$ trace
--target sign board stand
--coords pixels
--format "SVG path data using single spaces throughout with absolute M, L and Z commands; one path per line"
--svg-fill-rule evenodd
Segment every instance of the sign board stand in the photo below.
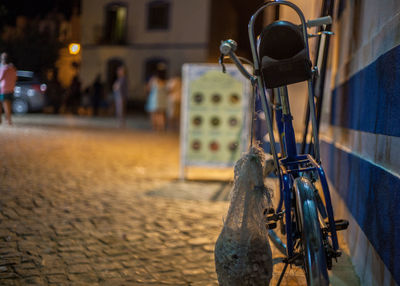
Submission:
M 249 104 L 251 96 L 251 84 L 237 69 L 234 65 L 226 65 L 226 73 L 222 73 L 221 66 L 214 64 L 184 64 L 183 69 L 183 83 L 182 92 L 180 144 L 181 148 L 180 167 L 180 179 L 186 179 L 186 168 L 191 166 L 211 168 L 232 167 L 246 149 L 248 144 L 249 133 Z

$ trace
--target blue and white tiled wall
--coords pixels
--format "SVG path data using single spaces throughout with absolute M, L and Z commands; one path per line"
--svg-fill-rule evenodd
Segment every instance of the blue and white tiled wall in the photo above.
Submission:
M 332 79 L 328 85 L 324 105 L 321 149 L 322 163 L 328 175 L 333 191 L 332 197 L 335 202 L 335 216 L 350 219 L 350 228 L 345 234 L 356 270 L 360 277 L 362 285 L 400 285 L 400 1 L 392 0 L 346 0 L 337 2 L 336 18 L 329 62 L 329 73 Z

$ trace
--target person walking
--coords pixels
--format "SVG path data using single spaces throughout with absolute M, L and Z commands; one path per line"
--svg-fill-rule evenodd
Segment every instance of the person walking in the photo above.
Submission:
M 125 127 L 126 123 L 126 103 L 128 95 L 128 87 L 126 77 L 126 70 L 125 66 L 122 65 L 117 68 L 117 78 L 113 85 L 113 89 L 116 115 L 119 123 L 119 127 L 121 128 Z
M 47 91 L 47 99 L 48 97 L 47 105 L 51 107 L 54 114 L 58 114 L 60 110 L 60 108 L 62 104 L 62 96 L 64 92 L 64 91 L 58 79 L 58 69 L 53 69 L 55 70 L 51 70 L 48 74 Z
M 15 85 L 16 84 L 17 76 L 16 69 L 12 63 L 10 63 L 8 54 L 2 52 L 1 57 L 0 80 L 0 102 L 1 102 L 5 112 L 6 119 L 9 125 L 12 125 L 11 114 L 11 106 L 13 98 Z M 1 122 L 1 107 L 0 109 L 0 124 Z
M 92 91 L 91 104 L 94 116 L 98 116 L 100 103 L 103 98 L 104 91 L 103 86 L 101 79 L 101 74 L 98 74 L 95 79 L 95 80 L 92 85 Z
M 82 97 L 81 90 L 81 82 L 79 78 L 79 76 L 78 74 L 73 77 L 70 87 L 70 95 L 71 103 L 70 101 L 71 106 L 71 110 L 73 114 L 78 114 L 78 110 L 81 102 L 81 95 Z
M 64 108 L 62 109 L 68 113 L 74 114 L 78 114 L 78 110 L 80 105 L 81 97 L 81 82 L 77 73 L 72 79 L 71 83 L 67 90 L 65 94 L 64 103 Z
M 164 64 L 158 64 L 157 68 L 155 73 L 149 81 L 148 86 L 149 96 L 146 105 L 146 111 L 150 113 L 150 116 L 153 130 L 158 131 L 165 131 L 166 125 L 166 117 L 167 99 L 168 93 L 166 77 L 166 68 Z

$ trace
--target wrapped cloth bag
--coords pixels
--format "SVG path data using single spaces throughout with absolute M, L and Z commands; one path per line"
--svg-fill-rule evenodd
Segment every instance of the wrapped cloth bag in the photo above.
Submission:
M 264 215 L 264 210 L 271 207 L 271 194 L 270 190 L 266 189 L 263 182 L 263 170 L 264 154 L 262 150 L 253 146 L 249 152 L 243 155 L 241 159 L 236 163 L 234 171 L 234 184 L 231 193 L 231 200 L 227 216 L 226 217 L 223 228 L 215 244 L 215 262 L 219 285 L 224 286 L 268 285 L 272 277 L 273 268 L 271 248 L 270 247 Z

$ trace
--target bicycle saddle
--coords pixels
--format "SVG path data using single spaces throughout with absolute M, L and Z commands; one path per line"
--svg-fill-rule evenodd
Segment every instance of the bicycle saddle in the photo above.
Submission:
M 273 88 L 307 80 L 311 78 L 312 73 L 311 68 L 311 62 L 306 50 L 303 34 L 300 28 L 294 24 L 286 21 L 277 21 L 265 27 L 260 36 L 260 42 L 258 51 L 261 62 L 262 72 L 265 84 L 267 88 Z

